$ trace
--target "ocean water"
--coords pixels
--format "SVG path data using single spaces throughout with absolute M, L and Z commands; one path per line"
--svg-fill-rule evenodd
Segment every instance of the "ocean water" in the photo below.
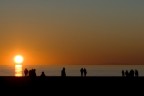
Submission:
M 46 76 L 59 76 L 61 75 L 61 71 L 64 66 L 66 69 L 66 75 L 69 76 L 80 76 L 80 68 L 86 68 L 87 70 L 87 76 L 119 76 L 123 75 L 121 73 L 122 70 L 128 70 L 128 71 L 132 69 L 134 70 L 137 69 L 139 73 L 139 76 L 144 76 L 144 65 L 41 65 L 33 66 L 35 65 L 31 66 L 33 65 L 29 66 L 22 66 L 22 74 L 24 77 L 23 71 L 26 67 L 29 70 L 33 68 L 37 70 L 36 71 L 37 76 L 40 76 L 42 71 L 44 71 Z M 15 76 L 15 66 L 1 65 L 0 68 L 0 76 Z

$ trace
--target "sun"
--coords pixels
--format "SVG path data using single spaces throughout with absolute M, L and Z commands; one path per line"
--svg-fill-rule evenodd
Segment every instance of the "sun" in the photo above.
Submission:
M 24 60 L 23 56 L 19 55 L 18 55 L 14 57 L 14 62 L 17 64 L 22 64 Z

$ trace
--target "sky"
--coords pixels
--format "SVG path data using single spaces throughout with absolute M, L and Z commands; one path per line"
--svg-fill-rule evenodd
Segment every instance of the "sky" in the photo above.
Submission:
M 19 54 L 23 56 L 25 64 L 86 64 L 90 65 L 105 64 L 136 64 L 144 64 L 144 0 L 0 0 L 0 64 L 13 64 L 13 59 L 15 55 Z

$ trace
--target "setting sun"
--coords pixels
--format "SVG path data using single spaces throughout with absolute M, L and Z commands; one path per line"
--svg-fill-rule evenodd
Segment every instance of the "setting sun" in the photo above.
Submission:
M 14 62 L 17 64 L 22 64 L 24 60 L 23 57 L 24 56 L 18 55 L 14 57 Z

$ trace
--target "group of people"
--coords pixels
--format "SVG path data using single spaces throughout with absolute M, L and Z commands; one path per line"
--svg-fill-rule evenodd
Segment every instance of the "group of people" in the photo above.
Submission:
M 134 69 L 136 70 L 131 69 L 130 71 L 126 70 L 124 70 L 126 71 L 122 70 L 122 77 L 138 77 L 139 75 L 138 70 Z M 25 76 L 36 77 L 36 69 L 34 69 L 28 70 L 26 67 L 24 71 Z M 86 77 L 87 73 L 87 72 L 86 68 L 82 68 L 80 69 L 81 77 Z M 64 66 L 63 69 L 61 71 L 61 75 L 62 77 L 66 77 L 66 71 Z M 40 76 L 43 77 L 45 77 L 46 76 L 43 70 Z
M 139 75 L 138 70 L 134 69 L 136 70 L 131 69 L 130 71 L 126 70 L 124 70 L 126 71 L 122 70 L 122 76 L 125 77 L 138 77 Z
M 24 71 L 25 76 L 36 77 L 36 69 L 34 69 L 28 70 L 26 67 Z
M 36 69 L 34 69 L 28 70 L 26 67 L 24 71 L 25 76 L 36 77 Z M 87 73 L 87 72 L 86 68 L 81 68 L 80 71 L 82 77 L 86 77 Z M 66 77 L 66 71 L 64 66 L 61 71 L 61 75 L 62 77 Z M 43 70 L 40 76 L 43 77 L 45 77 L 46 76 Z
M 81 68 L 80 71 L 82 78 L 83 76 L 86 77 L 87 73 L 87 72 L 86 68 Z
M 34 69 L 28 70 L 26 67 L 24 71 L 25 76 L 36 77 L 36 69 Z M 45 77 L 45 75 L 44 70 L 41 74 L 41 77 Z
M 86 68 L 81 68 L 80 71 L 82 78 L 83 76 L 86 77 L 87 73 L 87 72 Z M 66 73 L 65 68 L 64 66 L 63 69 L 61 71 L 61 75 L 62 77 L 66 77 Z

